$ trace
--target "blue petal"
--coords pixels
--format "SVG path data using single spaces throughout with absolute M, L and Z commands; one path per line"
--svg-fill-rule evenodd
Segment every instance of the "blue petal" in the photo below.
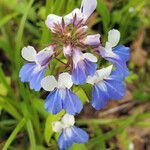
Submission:
M 121 75 L 123 74 L 119 71 L 121 70 L 116 69 L 112 71 L 110 77 L 111 78 L 115 78 L 122 82 L 125 78 L 126 77 Z
M 130 48 L 123 46 L 125 45 L 120 45 L 118 46 L 113 49 L 113 52 L 118 55 L 121 60 L 121 61 L 126 62 L 129 60 L 130 56 Z
M 59 137 L 58 140 L 59 149 L 61 150 L 65 150 L 67 148 L 67 144 L 65 139 L 64 138 L 63 132 L 62 132 Z
M 82 103 L 78 97 L 70 90 L 66 89 L 66 93 L 65 97 L 63 101 L 63 107 L 67 112 L 68 113 L 72 115 L 75 115 L 76 113 L 80 113 L 83 107 Z
M 72 128 L 73 134 L 72 133 L 73 139 L 73 141 L 76 143 L 82 144 L 87 142 L 89 139 L 89 137 L 87 133 L 83 130 L 77 127 L 73 126 Z
M 72 127 L 64 129 L 60 135 L 58 139 L 58 142 L 60 150 L 64 150 L 72 146 L 73 143 L 77 143 L 82 144 L 88 141 L 89 137 L 87 133 L 83 130 L 74 126 L 72 126 Z
M 99 110 L 105 107 L 108 102 L 109 98 L 108 94 L 107 91 L 108 93 L 106 85 L 105 86 L 104 82 L 100 82 L 102 83 L 95 84 L 93 87 L 92 95 L 92 99 L 91 103 L 93 107 L 97 110 Z
M 37 66 L 37 64 L 33 63 L 29 63 L 27 64 L 26 64 L 22 67 L 20 71 L 19 76 L 20 77 L 22 82 L 29 82 L 30 84 L 30 89 L 34 89 L 35 91 L 39 91 L 41 88 L 41 81 L 44 75 L 45 71 L 45 67 L 43 67 L 43 69 L 35 73 L 35 69 Z
M 104 81 L 107 87 L 109 98 L 113 100 L 118 100 L 121 99 L 124 95 L 125 97 L 125 87 L 123 83 L 123 82 L 118 80 L 116 76 L 116 80 L 115 78 L 111 78 Z
M 124 78 L 125 77 L 129 75 L 129 72 L 125 62 L 123 62 L 119 59 L 111 58 L 107 58 L 107 60 L 113 63 L 116 68 L 120 73 L 120 76 L 121 74 Z
M 62 109 L 62 100 L 59 93 L 59 90 L 56 90 L 52 92 L 47 96 L 45 103 L 45 105 L 44 105 L 47 112 L 51 112 L 51 113 L 55 114 L 59 113 Z
M 86 81 L 86 75 L 84 63 L 83 61 L 82 61 L 78 63 L 76 67 L 73 67 L 72 76 L 72 80 L 74 84 L 84 84 Z
M 65 150 L 70 147 L 71 147 L 74 142 L 73 139 L 73 133 L 71 129 L 72 128 L 68 128 L 68 129 L 63 130 L 58 139 L 58 142 L 60 150 Z
M 74 84 L 84 84 L 86 81 L 86 79 L 88 75 L 93 76 L 95 74 L 97 67 L 98 66 L 94 63 L 86 59 L 84 60 L 79 62 L 76 67 L 73 67 L 72 75 L 72 79 Z
M 19 77 L 20 77 L 22 82 L 29 82 L 29 81 L 31 77 L 31 75 L 33 71 L 36 66 L 36 64 L 34 63 L 27 63 L 29 64 L 25 64 L 21 69 L 19 73 Z
M 43 79 L 45 71 L 45 69 L 42 69 L 42 70 L 36 73 L 33 72 L 35 71 L 32 72 L 30 80 L 30 89 L 34 89 L 35 91 L 39 91 L 41 88 L 41 80 Z
M 94 76 L 95 72 L 96 72 L 97 66 L 96 64 L 86 59 L 85 58 L 85 62 L 84 60 L 85 64 L 86 74 L 92 76 Z

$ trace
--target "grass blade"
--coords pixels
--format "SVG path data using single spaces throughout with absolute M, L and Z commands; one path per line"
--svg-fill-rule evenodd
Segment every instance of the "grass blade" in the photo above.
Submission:
M 33 128 L 32 122 L 29 120 L 27 122 L 27 130 L 28 132 L 31 145 L 31 149 L 34 150 L 36 150 L 36 142 Z
M 12 142 L 15 138 L 17 134 L 22 128 L 25 124 L 26 123 L 26 119 L 24 117 L 18 124 L 14 130 L 11 134 L 4 146 L 2 150 L 7 150 Z
M 15 56 L 16 68 L 17 69 L 16 72 L 17 70 L 16 74 L 17 72 L 17 76 L 20 68 L 20 50 L 22 43 L 22 38 L 25 25 L 26 20 L 28 16 L 29 11 L 34 1 L 35 0 L 30 0 L 30 1 L 22 18 L 19 28 L 16 39 L 16 49 Z
M 104 0 L 98 0 L 98 3 L 97 10 L 101 16 L 104 27 L 105 34 L 106 33 L 107 33 L 109 29 L 108 29 L 110 21 L 110 14 L 108 9 L 103 1 Z
M 18 120 L 22 117 L 21 116 L 15 108 L 6 100 L 0 97 L 0 107 L 1 105 L 3 109 L 4 108 L 7 113 L 8 113 L 16 119 Z
M 18 15 L 18 13 L 12 13 L 14 14 L 10 14 L 6 16 L 0 20 L 0 28 L 9 22 L 10 20 Z

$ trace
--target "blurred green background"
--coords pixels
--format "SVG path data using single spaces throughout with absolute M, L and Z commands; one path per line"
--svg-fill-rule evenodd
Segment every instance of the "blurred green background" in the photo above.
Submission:
M 53 13 L 59 15 L 65 15 L 77 7 L 80 7 L 81 0 L 0 0 L 0 149 L 21 150 L 57 150 L 58 148 L 56 139 L 58 135 L 53 135 L 51 122 L 58 119 L 61 114 L 54 116 L 46 112 L 43 107 L 45 95 L 44 90 L 38 93 L 30 90 L 27 84 L 22 84 L 18 76 L 19 71 L 24 62 L 20 54 L 22 47 L 29 45 L 34 46 L 37 50 L 41 50 L 49 44 L 51 35 L 45 24 L 45 20 L 48 14 Z M 129 64 L 130 76 L 126 78 L 127 95 L 120 101 L 110 102 L 106 108 L 100 111 L 94 111 L 87 102 L 83 111 L 77 118 L 77 125 L 83 128 L 90 134 L 90 141 L 84 145 L 80 145 L 74 144 L 70 150 L 140 150 L 150 150 L 150 56 L 150 0 L 98 0 L 98 4 L 97 9 L 91 17 L 88 23 L 91 28 L 91 33 L 100 33 L 103 39 L 103 43 L 106 40 L 108 31 L 113 28 L 118 29 L 121 33 L 121 44 L 131 47 L 131 58 Z M 79 97 L 81 97 L 84 102 L 88 101 L 89 97 L 88 87 L 78 89 L 74 89 Z M 54 61 L 52 65 L 51 73 L 55 73 L 55 69 L 59 69 L 60 65 Z

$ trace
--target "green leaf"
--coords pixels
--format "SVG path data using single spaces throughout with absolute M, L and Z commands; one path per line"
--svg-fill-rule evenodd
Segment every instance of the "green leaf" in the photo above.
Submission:
M 14 106 L 10 104 L 8 100 L 1 97 L 0 98 L 0 104 L 2 108 L 12 116 L 18 120 L 22 117 L 21 116 Z
M 10 93 L 14 94 L 13 93 L 13 92 L 10 86 L 10 81 L 5 75 L 1 67 L 1 64 L 0 66 L 0 80 L 3 85 L 4 86 L 6 86 L 4 87 L 10 91 Z
M 28 132 L 31 145 L 31 148 L 32 150 L 36 150 L 36 143 L 35 136 L 32 123 L 31 120 L 28 120 L 26 124 L 27 126 L 27 130 Z
M 26 103 L 24 102 L 22 102 L 21 105 L 21 107 L 24 117 L 27 119 L 26 124 L 27 129 L 30 141 L 31 145 L 31 149 L 36 150 L 36 142 L 34 132 L 32 123 L 30 118 L 31 118 L 29 110 Z
M 53 134 L 52 126 L 52 122 L 54 122 L 60 120 L 61 118 L 64 114 L 64 110 L 62 111 L 56 115 L 50 114 L 49 115 L 46 120 L 44 133 L 45 139 L 45 140 L 47 144 L 48 145 L 51 138 Z
M 88 100 L 91 100 L 92 98 L 92 86 L 90 84 L 86 84 L 82 86 L 82 90 L 83 89 L 85 93 L 88 98 Z
M 3 120 L 0 122 L 0 126 L 9 126 L 16 125 L 18 122 L 17 121 L 13 119 L 8 119 L 10 120 Z
M 61 0 L 60 2 L 60 0 L 56 0 L 54 5 L 53 12 L 56 12 L 54 13 L 60 15 L 60 11 L 62 11 L 62 9 L 65 3 L 65 0 Z
M 73 9 L 75 5 L 75 1 L 71 0 L 68 0 L 67 5 L 66 13 L 70 13 Z
M 84 90 L 80 87 L 75 87 L 74 86 L 73 91 L 80 99 L 83 103 L 83 104 L 87 102 L 89 102 L 89 100 Z
M 26 123 L 26 119 L 24 117 L 18 124 L 11 134 L 7 141 L 6 142 L 3 148 L 3 150 L 7 150 L 12 142 L 15 138 L 17 134 L 22 128 L 25 124 Z
M 0 48 L 9 56 L 10 55 L 9 52 L 11 53 L 11 49 L 12 50 L 8 41 L 7 42 L 7 38 L 3 37 L 4 38 L 0 38 Z
M 70 148 L 68 149 L 71 150 L 87 150 L 86 146 L 83 144 L 72 144 L 74 145 Z
M 0 90 L 0 95 L 5 96 L 7 95 L 8 91 L 9 90 L 5 87 L 7 86 L 4 86 L 0 81 L 0 86 L 1 92 Z M 6 77 L 6 80 L 9 85 L 10 85 L 10 78 Z
M 101 16 L 104 27 L 105 33 L 108 32 L 109 29 L 108 29 L 110 21 L 110 14 L 108 9 L 103 1 L 104 0 L 98 0 L 97 10 Z
M 19 14 L 17 13 L 11 13 L 13 14 L 8 14 L 8 15 L 3 17 L 3 18 L 0 19 L 0 28 L 6 24 L 11 20 L 13 20 L 11 19 L 15 17 Z
M 50 40 L 51 34 L 48 28 L 46 27 L 44 22 L 41 23 L 42 36 L 41 34 L 40 45 L 41 50 L 44 46 L 49 44 Z M 46 9 L 45 13 L 43 17 L 44 17 L 45 20 L 47 16 L 48 15 L 51 13 L 52 13 L 52 7 L 54 4 L 53 0 L 46 0 Z
M 18 73 L 20 68 L 20 49 L 22 45 L 22 38 L 25 25 L 26 20 L 28 16 L 28 14 L 30 10 L 30 8 L 31 8 L 34 1 L 35 0 L 30 0 L 30 1 L 25 10 L 27 10 L 23 12 L 25 12 L 21 20 L 21 22 L 17 33 L 16 40 L 16 44 L 15 59 L 17 72 L 16 73 L 18 77 Z
M 0 2 L 0 6 L 2 6 L 9 9 L 14 9 L 16 6 L 18 2 L 16 1 L 18 0 L 11 0 L 11 6 L 10 4 L 10 0 L 1 0 Z
M 41 99 L 33 99 L 32 104 L 35 109 L 45 118 L 49 117 L 48 116 L 48 114 L 44 108 L 44 101 Z

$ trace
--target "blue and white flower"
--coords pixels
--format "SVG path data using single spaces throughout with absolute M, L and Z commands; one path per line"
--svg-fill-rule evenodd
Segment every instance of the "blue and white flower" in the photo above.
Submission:
M 97 4 L 97 0 L 82 0 L 81 8 L 79 9 L 80 8 L 75 8 L 71 13 L 63 17 L 55 15 L 56 14 L 49 14 L 45 22 L 47 27 L 50 29 L 51 29 L 52 33 L 55 29 L 55 24 L 61 24 L 62 22 L 62 20 L 63 18 L 66 26 L 72 23 L 73 23 L 73 19 L 75 16 L 76 14 L 76 20 L 75 24 L 77 25 L 79 21 L 83 20 L 83 22 L 84 24 L 87 20 L 89 18 L 96 8 Z
M 113 63 L 116 68 L 120 71 L 120 74 L 124 75 L 122 76 L 127 76 L 128 74 L 128 69 L 126 65 L 126 64 L 130 57 L 130 50 L 129 48 L 124 46 L 125 45 L 121 45 L 117 46 L 118 42 L 119 44 L 120 36 L 120 32 L 118 30 L 112 29 L 114 30 L 110 30 L 108 34 L 108 41 L 106 43 L 105 48 L 101 46 L 99 46 L 96 50 L 102 57 L 109 61 Z
M 62 109 L 66 110 L 66 112 L 72 115 L 77 114 L 75 113 L 80 113 L 82 109 L 83 108 L 82 103 L 78 97 L 70 90 L 73 85 L 72 78 L 71 80 L 71 75 L 68 73 L 64 73 L 60 74 L 57 82 L 54 76 L 48 76 L 43 79 L 42 78 L 41 84 L 44 90 L 49 91 L 50 91 L 50 93 L 47 97 L 45 103 L 45 108 L 47 112 L 51 112 L 51 113 L 55 114 L 59 113 Z
M 97 67 L 97 65 L 95 64 L 97 61 L 97 59 L 93 54 L 89 53 L 85 53 L 83 54 L 77 47 L 75 50 L 74 48 L 73 57 L 73 63 L 72 78 L 74 84 L 84 84 L 86 81 L 86 79 L 88 75 L 93 76 L 95 74 Z
M 30 89 L 34 89 L 35 91 L 39 91 L 41 88 L 41 84 L 40 84 L 43 77 L 46 69 L 50 60 L 52 59 L 56 46 L 55 45 L 51 45 L 38 53 L 36 51 L 32 46 L 24 47 L 22 50 L 22 57 L 29 62 L 22 67 L 20 71 L 19 76 L 20 77 L 22 82 L 29 82 L 30 84 Z
M 93 107 L 97 110 L 104 108 L 110 99 L 113 100 L 118 100 L 122 98 L 125 94 L 125 89 L 123 81 L 123 77 L 121 76 L 117 70 L 112 71 L 113 66 L 112 65 L 110 66 L 96 71 L 95 75 L 92 77 L 89 76 L 87 79 L 87 83 L 92 84 L 93 86 L 92 96 L 92 100 L 91 103 Z
M 61 121 L 54 122 L 52 123 L 52 127 L 54 132 L 59 132 L 60 134 L 60 135 L 58 139 L 58 143 L 60 150 L 65 150 L 70 147 L 75 143 L 82 144 L 87 142 L 89 138 L 88 134 L 83 130 L 75 126 L 74 127 L 75 121 L 74 116 L 67 114 L 66 114 L 62 117 Z

